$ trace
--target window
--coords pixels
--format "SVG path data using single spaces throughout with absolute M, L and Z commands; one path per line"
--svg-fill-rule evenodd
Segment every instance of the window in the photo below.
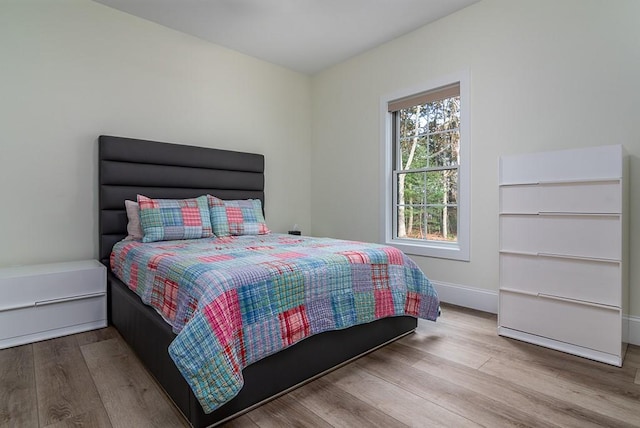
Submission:
M 469 261 L 469 231 L 468 176 L 469 164 L 467 79 L 462 75 L 426 86 L 383 98 L 382 104 L 384 181 L 385 196 L 383 200 L 384 236 L 385 242 L 397 246 L 407 253 Z

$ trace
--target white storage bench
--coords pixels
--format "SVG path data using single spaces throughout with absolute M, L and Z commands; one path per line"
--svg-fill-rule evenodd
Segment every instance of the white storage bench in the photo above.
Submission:
M 106 266 L 95 260 L 25 266 L 0 268 L 0 349 L 104 327 L 107 327 L 106 286 Z

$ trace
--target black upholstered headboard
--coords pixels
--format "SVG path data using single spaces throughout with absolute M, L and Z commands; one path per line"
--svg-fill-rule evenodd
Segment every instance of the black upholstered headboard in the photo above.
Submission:
M 110 136 L 99 136 L 99 259 L 108 266 L 108 259 L 113 245 L 127 235 L 127 219 L 124 202 L 126 199 L 135 200 L 138 193 L 153 198 L 169 198 L 173 199 L 195 197 L 208 193 L 223 199 L 261 199 L 264 207 L 264 155 L 247 153 Z

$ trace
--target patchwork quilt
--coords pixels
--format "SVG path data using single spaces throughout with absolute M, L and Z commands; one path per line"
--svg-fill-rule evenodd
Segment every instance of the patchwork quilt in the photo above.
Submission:
M 369 322 L 384 317 L 406 315 L 432 320 L 437 319 L 439 303 L 436 292 L 416 264 L 399 250 L 389 246 L 323 238 L 314 238 L 277 234 L 255 236 L 240 236 L 145 243 L 135 240 L 125 240 L 116 244 L 111 255 L 111 266 L 114 273 L 149 305 L 155 308 L 172 327 L 177 334 L 168 351 L 206 412 L 211 412 L 235 396 L 243 386 L 242 369 L 252 363 L 289 346 L 311 335 Z

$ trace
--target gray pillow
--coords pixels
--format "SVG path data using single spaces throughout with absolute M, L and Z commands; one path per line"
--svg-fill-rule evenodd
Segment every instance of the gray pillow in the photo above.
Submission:
M 138 203 L 134 201 L 129 200 L 125 200 L 125 206 L 128 219 L 127 230 L 128 235 L 126 239 L 133 239 L 140 240 L 143 238 L 143 234 L 141 226 L 140 211 Z

